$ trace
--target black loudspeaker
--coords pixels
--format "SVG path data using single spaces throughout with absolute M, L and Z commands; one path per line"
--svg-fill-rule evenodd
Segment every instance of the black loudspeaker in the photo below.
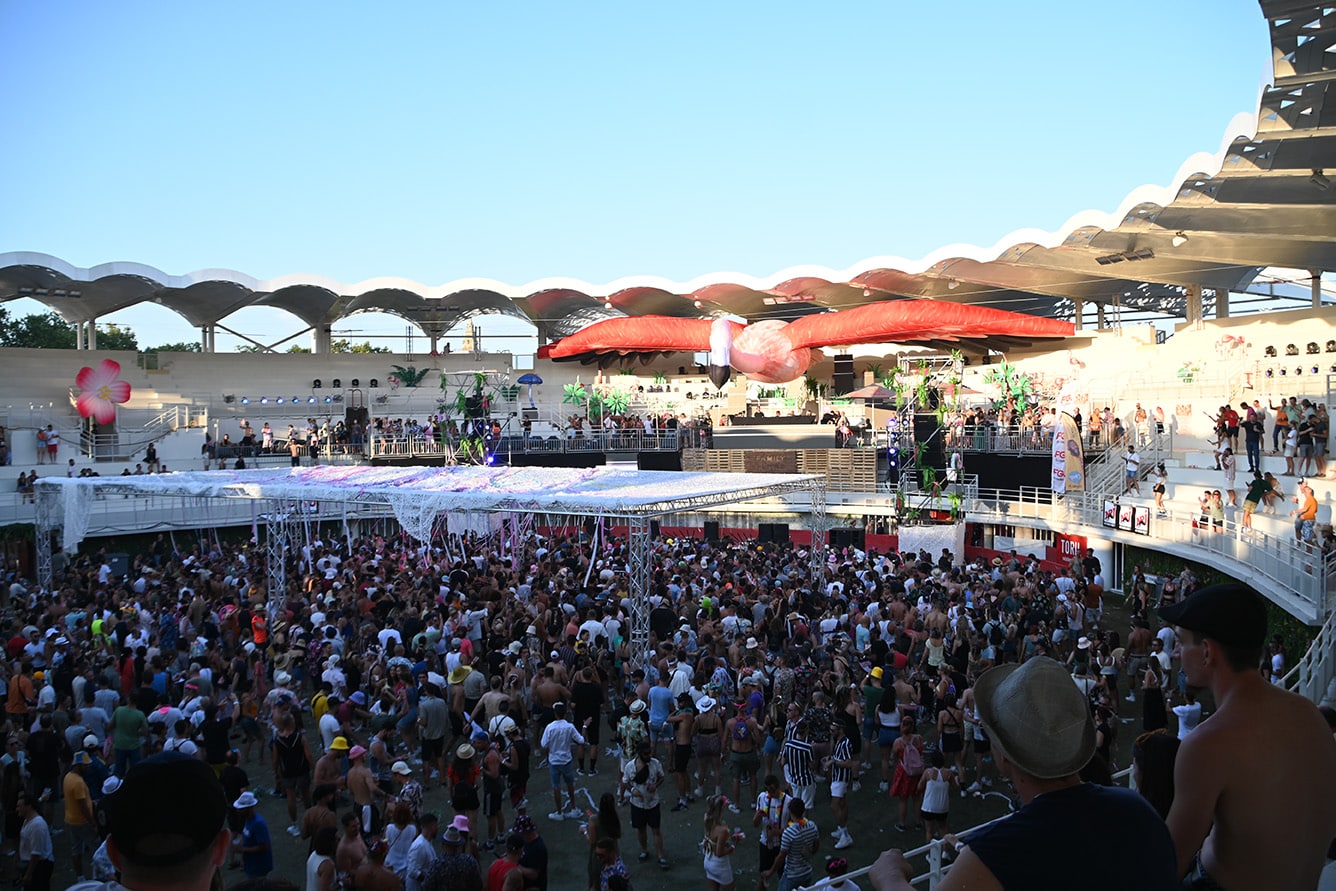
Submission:
M 833 379 L 833 393 L 837 395 L 851 392 L 855 389 L 854 382 L 853 356 L 848 354 L 838 354 L 833 357 L 834 368 Z
M 779 523 L 762 523 L 758 525 L 758 541 L 763 542 L 788 543 L 789 539 L 789 530 L 787 524 Z
M 637 453 L 637 466 L 639 470 L 656 471 L 669 471 L 678 472 L 682 470 L 680 452 L 675 451 L 643 451 Z
M 650 524 L 650 531 L 651 539 L 654 540 L 659 538 L 661 533 L 660 526 L 660 522 L 657 520 L 651 519 Z
M 772 524 L 768 523 L 760 523 L 757 527 L 758 533 L 757 538 L 758 542 L 765 543 L 772 541 Z
M 110 568 L 113 576 L 119 579 L 123 579 L 127 577 L 130 566 L 129 556 L 125 553 L 108 553 L 105 558 L 107 564 Z
M 313 389 L 318 389 L 322 388 L 322 383 L 321 379 L 314 379 L 312 386 Z
M 369 387 L 374 388 L 378 388 L 379 384 L 378 379 L 372 378 L 369 382 Z
M 337 378 L 332 380 L 332 388 L 341 388 L 342 384 L 341 379 Z
M 720 537 L 720 527 L 718 521 L 705 521 L 704 526 L 704 534 L 705 540 L 712 542 L 718 542 Z
M 355 423 L 360 423 L 365 432 L 369 422 L 369 413 L 368 408 L 364 407 L 355 408 L 349 407 L 345 409 L 345 425 L 351 430 Z
M 465 411 L 468 418 L 473 419 L 481 418 L 483 415 L 483 399 L 481 395 L 474 395 L 465 397 Z
M 836 548 L 855 547 L 861 550 L 865 548 L 865 530 L 856 528 L 834 528 L 829 531 L 829 546 Z
M 357 378 L 353 378 L 351 381 L 351 386 L 355 388 L 360 386 L 360 380 Z
M 915 414 L 913 422 L 915 444 L 922 447 L 920 455 L 923 465 L 932 467 L 943 472 L 947 466 L 944 448 L 944 435 L 940 428 L 940 424 L 935 414 Z

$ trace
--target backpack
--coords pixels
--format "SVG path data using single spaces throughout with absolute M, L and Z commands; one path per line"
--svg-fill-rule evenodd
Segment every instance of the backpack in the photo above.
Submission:
M 922 752 L 907 740 L 902 752 L 902 764 L 904 771 L 908 776 L 917 777 L 922 775 L 924 768 L 924 762 Z
M 1002 646 L 1005 642 L 1005 633 L 1000 622 L 990 622 L 987 631 L 987 635 L 990 645 L 997 647 Z

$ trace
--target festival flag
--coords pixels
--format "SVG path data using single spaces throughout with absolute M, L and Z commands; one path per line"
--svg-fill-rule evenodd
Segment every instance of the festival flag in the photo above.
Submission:
M 1054 430 L 1052 460 L 1052 489 L 1055 494 L 1084 491 L 1084 463 L 1080 433 L 1071 414 L 1065 412 L 1060 415 Z

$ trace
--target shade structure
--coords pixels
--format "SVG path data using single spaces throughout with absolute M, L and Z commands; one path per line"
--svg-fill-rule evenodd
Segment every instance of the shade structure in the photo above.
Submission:
M 843 398 L 862 399 L 886 399 L 893 398 L 897 393 L 885 387 L 878 385 L 869 385 L 845 394 Z

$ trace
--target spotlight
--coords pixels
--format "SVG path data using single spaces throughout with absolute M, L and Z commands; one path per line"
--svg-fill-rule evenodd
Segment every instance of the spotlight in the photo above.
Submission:
M 269 400 L 268 397 L 261 397 L 260 402 L 260 404 L 265 405 L 263 404 L 268 404 Z
M 321 379 L 314 379 L 313 383 L 312 385 L 313 389 L 318 389 L 322 388 L 322 383 Z
M 1315 375 L 1319 373 L 1319 369 L 1316 365 L 1311 367 L 1311 373 Z
M 958 288 L 960 283 L 959 280 L 954 277 L 948 278 L 947 286 L 949 290 L 954 290 Z
M 317 400 L 315 396 L 312 396 L 308 398 L 308 403 L 311 404 L 316 404 Z
M 609 301 L 605 301 L 604 306 L 605 310 L 612 311 L 613 309 L 613 304 Z
M 357 378 L 353 378 L 351 381 L 351 387 L 360 387 L 360 380 Z
M 1171 241 L 1172 247 L 1179 247 L 1188 242 L 1189 238 L 1183 231 L 1179 231 L 1172 237 Z
M 1309 182 L 1315 186 L 1320 190 L 1327 191 L 1331 185 L 1330 179 L 1326 176 L 1323 169 L 1313 169 Z
M 1295 371 L 1295 375 L 1297 376 L 1301 376 L 1302 375 L 1304 371 L 1302 367 L 1298 367 Z
M 378 379 L 372 378 L 369 382 L 369 387 L 374 389 L 379 387 Z M 354 382 L 354 386 L 356 386 L 356 382 Z
M 234 404 L 236 400 L 235 394 L 228 394 L 223 397 L 225 404 Z
M 698 309 L 703 308 L 703 303 L 699 300 L 694 300 L 694 307 Z
M 244 405 L 249 405 L 250 401 L 248 397 L 243 396 L 241 399 L 241 404 Z
M 301 402 L 301 398 L 298 396 L 294 396 L 291 400 L 292 404 L 297 404 Z
M 863 297 L 872 297 L 872 292 L 870 288 L 865 287 L 863 290 Z
M 342 387 L 341 379 L 336 378 L 332 380 L 332 387 L 337 389 Z
M 326 396 L 323 401 L 327 404 L 331 404 L 333 400 L 334 399 L 330 396 Z
M 285 403 L 285 401 L 283 397 L 278 397 L 276 400 L 276 404 L 281 405 Z
M 1273 369 L 1266 369 L 1265 373 L 1265 377 L 1270 378 L 1274 377 L 1274 373 Z M 1334 365 L 1333 368 L 1336 368 Z

